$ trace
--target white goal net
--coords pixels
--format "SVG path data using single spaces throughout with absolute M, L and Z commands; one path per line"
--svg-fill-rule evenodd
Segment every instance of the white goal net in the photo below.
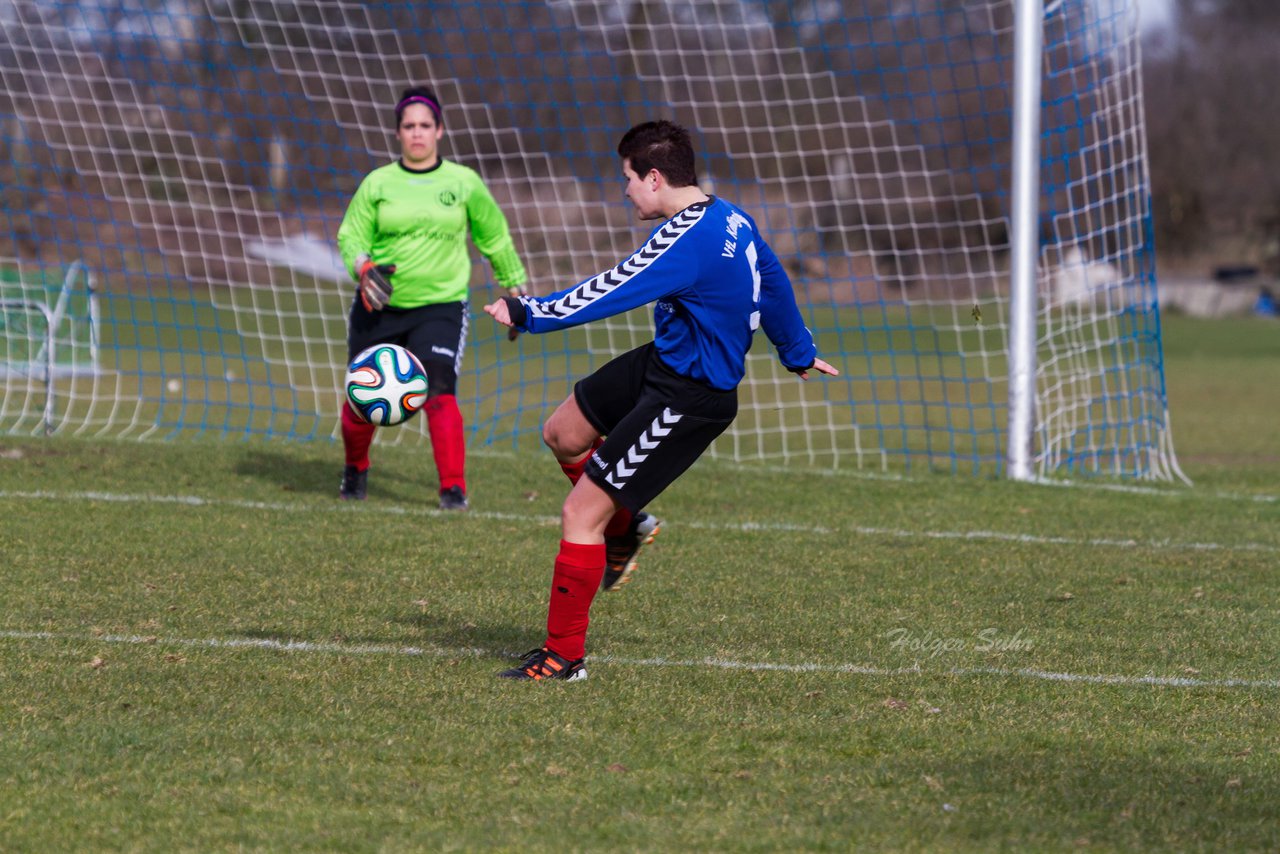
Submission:
M 445 101 L 444 156 L 477 168 L 505 211 L 536 293 L 559 289 L 613 265 L 646 237 L 623 198 L 614 145 L 635 121 L 670 117 L 694 129 L 704 187 L 751 210 L 787 268 L 821 352 L 843 376 L 802 385 L 778 366 L 762 337 L 751 355 L 739 419 L 712 452 L 733 459 L 886 469 L 1002 470 L 1006 429 L 1013 0 L 849 0 L 842 2 L 607 0 L 393 3 L 273 0 L 0 0 L 0 206 L 0 430 L 148 437 L 205 433 L 327 439 L 335 435 L 350 283 L 336 256 L 335 229 L 362 175 L 396 156 L 390 109 L 403 87 L 427 82 Z M 1151 233 L 1135 0 L 1064 0 L 1046 3 L 1044 26 L 1037 399 L 1034 455 L 1041 473 L 1166 478 L 1178 472 L 1169 437 Z M 459 390 L 472 444 L 536 445 L 539 425 L 579 376 L 651 336 L 650 314 L 639 311 L 580 331 L 508 342 L 485 316 L 474 317 Z M 488 266 L 476 260 L 471 311 L 496 293 Z M 427 442 L 422 419 L 381 434 L 379 441 Z

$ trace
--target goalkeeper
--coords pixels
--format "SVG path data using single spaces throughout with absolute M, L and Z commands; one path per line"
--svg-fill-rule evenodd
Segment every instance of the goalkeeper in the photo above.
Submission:
M 547 297 L 505 297 L 483 308 L 495 321 L 532 334 L 561 330 L 655 302 L 655 341 L 617 357 L 579 383 L 543 426 L 543 437 L 574 484 L 562 508 L 562 537 L 554 566 L 545 643 L 501 677 L 524 680 L 585 678 L 584 657 L 590 605 L 599 588 L 617 586 L 634 566 L 634 554 L 653 533 L 653 520 L 641 511 L 694 462 L 737 416 L 737 391 L 756 327 L 762 326 L 784 367 L 806 380 L 810 371 L 837 376 L 837 370 L 817 357 L 814 341 L 801 316 L 787 275 L 750 217 L 727 201 L 704 194 L 697 185 L 692 144 L 687 130 L 667 120 L 633 126 L 617 145 L 628 198 L 642 220 L 663 220 L 642 246 L 615 267 Z
M 420 360 L 428 377 L 428 397 L 424 407 L 439 481 L 439 507 L 451 510 L 467 509 L 464 424 L 456 398 L 457 379 L 466 340 L 471 263 L 467 247 L 468 235 L 493 268 L 496 279 L 514 295 L 523 295 L 526 273 L 514 247 L 504 215 L 474 169 L 441 158 L 439 149 L 445 126 L 439 98 L 429 87 L 405 89 L 394 111 L 401 158 L 368 173 L 355 192 L 338 231 L 338 246 L 348 271 L 358 283 L 348 322 L 348 360 L 374 344 L 392 343 L 404 346 Z M 345 401 L 340 414 L 345 461 L 339 495 L 344 499 L 365 499 L 374 425 L 363 422 Z

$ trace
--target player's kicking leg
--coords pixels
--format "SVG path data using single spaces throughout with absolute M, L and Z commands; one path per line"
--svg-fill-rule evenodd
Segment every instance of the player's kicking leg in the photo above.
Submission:
M 577 390 L 562 403 L 543 426 L 543 440 L 555 455 L 562 469 L 572 484 L 577 484 L 592 454 L 600 448 L 603 441 L 601 437 L 616 426 L 618 420 L 629 412 L 638 389 L 632 388 L 634 369 L 628 364 L 636 357 L 632 354 L 627 354 L 602 369 L 606 380 L 587 384 L 594 401 L 581 404 Z M 655 517 L 644 512 L 634 514 L 625 507 L 619 507 L 605 528 L 606 568 L 601 589 L 607 592 L 616 591 L 631 580 L 636 569 L 640 552 L 644 546 L 653 542 L 661 529 L 661 522 Z M 590 406 L 590 417 L 584 412 L 583 405 Z
M 606 568 L 602 583 L 602 589 L 606 592 L 615 592 L 631 581 L 638 564 L 638 557 L 644 546 L 653 542 L 662 529 L 662 522 L 652 515 L 642 511 L 632 516 L 623 533 L 611 536 L 606 532 Z M 624 509 L 618 513 L 627 513 Z

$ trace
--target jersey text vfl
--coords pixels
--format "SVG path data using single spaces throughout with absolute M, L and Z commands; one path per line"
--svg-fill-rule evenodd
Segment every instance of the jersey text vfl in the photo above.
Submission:
M 662 361 L 678 373 L 722 390 L 735 388 L 741 381 L 755 328 L 762 326 L 786 367 L 801 368 L 811 365 L 817 350 L 797 308 L 789 277 L 749 216 L 730 203 L 715 197 L 685 209 L 655 229 L 645 243 L 618 265 L 562 291 L 541 298 L 521 297 L 527 314 L 522 328 L 535 334 L 566 328 L 654 303 L 655 347 Z

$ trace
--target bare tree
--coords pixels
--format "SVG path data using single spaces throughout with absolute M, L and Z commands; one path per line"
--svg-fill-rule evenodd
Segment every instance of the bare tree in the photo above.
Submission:
M 1176 6 L 1176 30 L 1151 36 L 1145 60 L 1145 84 L 1157 243 L 1165 257 L 1276 265 L 1280 238 L 1280 174 L 1275 155 L 1280 126 L 1280 54 L 1275 47 L 1280 40 L 1280 5 L 1272 0 L 1179 0 Z

